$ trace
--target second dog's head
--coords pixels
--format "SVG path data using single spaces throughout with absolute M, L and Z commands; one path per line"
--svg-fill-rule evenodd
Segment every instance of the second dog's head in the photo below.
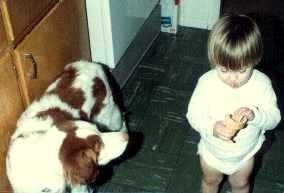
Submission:
M 97 129 L 96 125 L 87 122 L 81 121 L 73 121 L 61 126 L 61 129 L 66 132 L 66 136 L 60 148 L 59 154 L 59 158 L 61 162 L 64 171 L 64 175 L 68 182 L 72 184 L 88 184 L 94 182 L 99 172 L 98 169 L 98 165 L 103 165 L 118 157 L 123 153 L 126 148 L 128 141 L 128 134 L 124 132 L 116 132 L 100 133 Z

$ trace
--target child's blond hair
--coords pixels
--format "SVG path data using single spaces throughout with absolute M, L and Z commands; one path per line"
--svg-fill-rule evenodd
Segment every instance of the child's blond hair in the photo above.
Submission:
M 214 66 L 218 65 L 222 66 L 231 70 L 239 70 L 246 67 L 253 66 L 257 65 L 261 60 L 263 52 L 263 48 L 261 35 L 259 29 L 257 25 L 252 19 L 245 15 L 227 15 L 220 18 L 214 26 L 209 36 L 208 45 L 208 52 L 209 62 Z

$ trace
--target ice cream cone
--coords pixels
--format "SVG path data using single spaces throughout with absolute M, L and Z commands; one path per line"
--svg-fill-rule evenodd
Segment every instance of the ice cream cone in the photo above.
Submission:
M 237 131 L 241 129 L 245 126 L 246 122 L 246 119 L 243 117 L 240 122 L 234 120 L 230 114 L 226 114 L 224 124 L 225 122 L 225 124 L 227 128 L 228 129 L 232 130 Z

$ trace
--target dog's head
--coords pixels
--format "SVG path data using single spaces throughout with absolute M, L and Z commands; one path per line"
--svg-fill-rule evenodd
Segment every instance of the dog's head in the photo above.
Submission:
M 106 164 L 113 159 L 121 155 L 124 151 L 127 145 L 128 141 L 128 136 L 126 133 L 120 132 L 100 133 L 97 129 L 96 125 L 89 123 L 81 121 L 74 121 L 76 122 L 66 128 L 66 124 L 64 129 L 67 134 L 60 148 L 59 157 L 62 163 L 63 168 L 65 177 L 69 183 L 74 184 L 88 184 L 94 182 L 99 172 L 98 169 L 98 165 Z

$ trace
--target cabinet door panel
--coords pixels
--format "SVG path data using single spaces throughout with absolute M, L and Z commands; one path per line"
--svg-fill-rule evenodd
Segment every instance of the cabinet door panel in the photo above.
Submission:
M 58 0 L 6 0 L 6 7 L 9 18 L 11 23 L 12 31 L 13 34 L 11 34 L 12 40 L 16 39 L 20 39 L 44 16 L 47 12 Z
M 6 36 L 5 31 L 3 20 L 2 13 L 0 13 L 0 52 L 5 49 L 6 46 L 7 48 L 7 42 L 8 44 Z
M 10 54 L 5 52 L 4 57 L 2 54 L 0 61 L 0 97 L 1 95 L 0 104 L 0 138 L 1 142 L 0 151 L 0 192 L 9 192 L 10 188 L 6 175 L 5 162 L 6 154 L 9 140 L 11 135 L 14 130 L 16 122 L 20 114 L 23 110 L 23 106 L 16 76 L 15 68 L 12 64 Z
M 60 74 L 67 63 L 80 59 L 90 60 L 90 53 L 87 24 L 85 8 L 85 1 L 71 0 L 60 1 L 51 12 L 24 40 L 16 49 L 15 55 L 17 59 L 17 67 L 20 74 L 21 81 L 25 97 L 26 104 L 28 104 L 36 97 L 42 94 L 48 85 Z M 36 76 L 31 76 L 35 73 L 36 71 Z

